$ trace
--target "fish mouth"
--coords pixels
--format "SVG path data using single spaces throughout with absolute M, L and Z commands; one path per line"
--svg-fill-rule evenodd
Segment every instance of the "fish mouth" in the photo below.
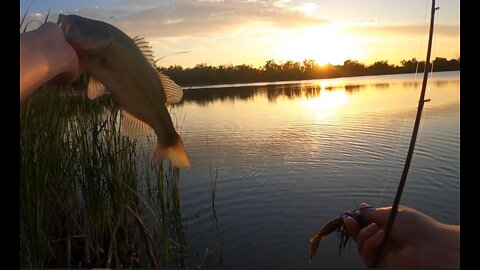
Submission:
M 72 23 L 71 16 L 69 19 L 69 16 L 63 14 L 59 14 L 57 21 L 57 23 L 64 34 L 65 38 L 65 39 L 72 47 L 76 48 L 74 42 L 71 37 L 72 35 L 71 30 L 72 32 Z
M 67 16 L 63 15 L 64 14 L 59 14 L 59 16 L 57 20 L 57 24 L 59 25 L 61 29 L 65 31 L 66 22 L 67 20 Z

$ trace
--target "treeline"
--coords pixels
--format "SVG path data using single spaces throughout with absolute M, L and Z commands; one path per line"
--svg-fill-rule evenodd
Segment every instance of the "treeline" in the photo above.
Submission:
M 250 65 L 222 65 L 217 67 L 205 64 L 199 64 L 192 68 L 184 68 L 178 65 L 167 67 L 159 67 L 158 69 L 182 86 L 224 84 L 258 82 L 299 80 L 318 79 L 355 76 L 412 73 L 416 72 L 418 64 L 418 72 L 423 72 L 425 65 L 425 61 L 418 61 L 414 58 L 410 60 L 402 60 L 400 66 L 395 65 L 391 65 L 386 61 L 378 61 L 368 66 L 355 60 L 346 60 L 343 65 L 327 65 L 321 66 L 313 60 L 305 60 L 301 62 L 287 61 L 282 63 L 278 63 L 274 60 L 266 61 L 264 66 L 257 68 Z M 449 71 L 460 70 L 460 59 L 449 59 L 438 57 L 433 61 L 434 71 Z

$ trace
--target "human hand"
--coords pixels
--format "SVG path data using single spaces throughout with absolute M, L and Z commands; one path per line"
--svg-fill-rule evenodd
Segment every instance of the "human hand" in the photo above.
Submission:
M 377 267 L 384 268 L 460 268 L 460 226 L 443 224 L 418 211 L 408 207 L 400 206 L 394 221 L 387 244 L 378 263 Z M 384 229 L 392 207 L 376 208 L 370 208 L 367 204 L 362 204 L 359 211 L 362 219 L 368 226 L 361 228 L 354 218 L 348 217 L 345 221 L 345 226 L 348 232 L 357 243 L 358 252 L 367 266 L 371 266 L 379 250 L 379 248 L 385 236 Z
M 66 41 L 63 33 L 61 29 L 57 24 L 50 22 L 46 22 L 37 29 L 20 35 L 20 96 L 21 100 L 25 98 L 29 95 L 36 89 L 46 83 L 51 84 L 68 84 L 75 80 L 80 75 L 79 62 L 76 52 Z

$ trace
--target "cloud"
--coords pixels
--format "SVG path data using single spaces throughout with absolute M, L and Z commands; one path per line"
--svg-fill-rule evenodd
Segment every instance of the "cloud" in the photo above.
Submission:
M 120 28 L 126 31 L 133 31 L 139 28 L 147 35 L 152 35 L 166 37 L 199 36 L 204 35 L 210 35 L 220 33 L 227 33 L 235 29 L 248 26 L 255 23 L 259 23 L 281 28 L 287 28 L 324 23 L 326 21 L 315 18 L 309 17 L 303 13 L 287 7 L 278 5 L 272 1 L 166 1 L 162 2 L 155 7 L 144 9 L 116 17 L 111 21 Z
M 353 32 L 358 33 L 362 33 L 362 35 L 397 35 L 408 36 L 427 35 L 429 29 L 429 25 L 417 24 L 397 24 L 381 22 L 371 22 L 363 23 L 359 25 L 348 28 Z M 458 38 L 460 35 L 460 29 L 459 25 L 449 24 L 439 24 L 434 26 L 434 34 L 452 38 Z
M 87 8 L 71 11 L 64 11 L 65 14 L 75 14 L 99 20 L 106 21 L 116 26 L 126 32 L 136 32 L 140 31 L 145 35 L 169 37 L 208 35 L 219 33 L 227 33 L 237 28 L 259 23 L 280 28 L 288 28 L 325 23 L 327 21 L 309 16 L 299 4 L 291 1 L 219 1 L 205 0 L 201 1 L 189 0 L 178 1 L 172 0 L 159 1 L 143 0 L 117 2 L 109 6 Z M 26 21 L 39 18 L 33 14 L 29 14 Z M 53 21 L 58 17 L 58 13 L 50 15 Z M 306 3 L 310 10 L 314 8 L 312 3 Z

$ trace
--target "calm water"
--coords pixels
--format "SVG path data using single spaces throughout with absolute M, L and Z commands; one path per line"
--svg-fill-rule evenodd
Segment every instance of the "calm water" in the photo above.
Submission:
M 413 126 L 423 74 L 416 75 L 409 74 L 332 79 L 268 85 L 257 84 L 239 87 L 218 87 L 210 89 L 187 89 L 182 103 L 172 108 L 172 117 L 179 125 L 192 165 L 191 170 L 182 170 L 180 180 L 182 217 L 186 225 L 191 257 L 198 265 L 206 254 L 202 268 L 219 267 L 241 269 L 281 269 L 362 268 L 363 264 L 354 244 L 342 256 L 338 257 L 337 238 L 333 234 L 321 245 L 312 265 L 308 261 L 310 235 L 320 229 L 326 221 L 364 202 L 377 206 L 391 205 L 400 178 Z M 432 102 L 426 103 L 416 149 L 401 202 L 426 213 L 442 222 L 459 224 L 460 205 L 459 148 L 459 125 L 460 85 L 459 72 L 442 72 L 431 75 L 426 95 Z M 216 167 L 218 180 L 214 212 L 210 206 L 210 179 L 215 176 Z M 219 254 L 223 250 L 223 262 L 219 262 Z

